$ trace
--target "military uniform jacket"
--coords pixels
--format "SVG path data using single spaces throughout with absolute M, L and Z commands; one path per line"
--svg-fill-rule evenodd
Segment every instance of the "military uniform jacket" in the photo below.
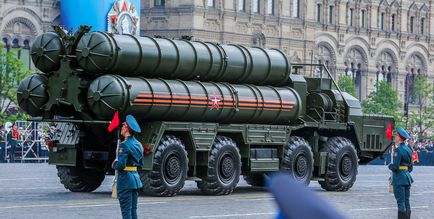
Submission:
M 412 161 L 412 154 L 413 150 L 408 146 L 404 144 L 400 144 L 400 145 L 395 151 L 393 155 L 393 163 L 389 164 L 389 168 L 393 173 L 392 181 L 393 185 L 410 185 L 414 182 L 410 174 L 411 171 L 413 166 Z M 399 167 L 402 166 L 407 166 L 409 170 L 400 170 Z
M 119 145 L 118 154 L 118 159 L 114 165 L 114 169 L 119 171 L 118 173 L 117 188 L 118 190 L 129 189 L 138 189 L 142 187 L 142 183 L 139 175 L 137 171 L 124 171 L 123 169 L 127 166 L 137 166 L 140 170 L 143 166 L 143 149 L 141 143 L 132 136 L 127 139 L 127 140 L 123 142 Z

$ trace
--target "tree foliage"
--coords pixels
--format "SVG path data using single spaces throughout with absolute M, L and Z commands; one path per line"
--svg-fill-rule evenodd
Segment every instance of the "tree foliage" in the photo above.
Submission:
M 362 109 L 364 113 L 378 114 L 389 115 L 394 117 L 397 125 L 403 125 L 403 114 L 401 108 L 402 105 L 398 98 L 397 92 L 393 90 L 390 84 L 387 81 L 383 80 L 375 83 L 376 91 L 372 92 L 368 95 L 368 98 L 364 101 L 362 105 Z
M 338 85 L 341 90 L 342 91 L 346 92 L 350 94 L 355 97 L 356 97 L 356 92 L 355 87 L 353 81 L 351 77 L 346 75 L 344 75 L 339 78 Z
M 17 86 L 20 81 L 30 74 L 30 71 L 24 69 L 23 65 L 15 53 L 9 52 L 0 44 L 0 125 L 4 124 L 7 120 L 12 122 L 18 119 L 24 119 L 28 116 L 17 108 Z
M 414 92 L 413 96 L 415 97 L 416 108 L 409 113 L 409 127 L 415 129 L 419 137 L 427 138 L 431 136 L 425 136 L 424 133 L 434 133 L 434 87 L 427 79 L 426 75 L 417 75 L 414 84 Z

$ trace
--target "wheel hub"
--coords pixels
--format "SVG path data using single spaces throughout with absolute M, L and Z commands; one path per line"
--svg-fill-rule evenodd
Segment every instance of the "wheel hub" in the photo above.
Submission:
M 307 168 L 308 164 L 307 166 L 307 161 L 305 156 L 299 156 L 296 161 L 296 174 L 299 176 L 305 176 L 306 174 Z
M 227 154 L 222 160 L 222 175 L 226 178 L 230 177 L 232 175 L 234 167 L 233 169 L 233 166 L 234 164 L 232 159 Z
M 177 179 L 180 175 L 181 169 L 181 164 L 179 158 L 175 155 L 170 155 L 167 160 L 166 162 L 165 169 L 165 173 L 166 177 L 169 182 L 173 182 L 177 180 Z
M 223 183 L 230 183 L 234 177 L 235 173 L 235 165 L 234 158 L 230 155 L 232 154 L 225 154 L 220 160 L 218 168 L 219 168 L 219 177 Z
M 341 174 L 343 177 L 347 177 L 352 174 L 353 164 L 349 156 L 347 155 L 346 155 L 342 158 L 341 163 Z

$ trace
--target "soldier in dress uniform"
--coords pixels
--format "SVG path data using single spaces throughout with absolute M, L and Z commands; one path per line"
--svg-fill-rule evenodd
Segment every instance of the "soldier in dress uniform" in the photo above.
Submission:
M 112 164 L 112 168 L 119 171 L 117 182 L 117 196 L 119 200 L 123 219 L 137 219 L 137 208 L 138 194 L 142 184 L 136 168 L 143 168 L 143 149 L 141 144 L 134 136 L 135 133 L 140 133 L 141 129 L 136 120 L 132 115 L 128 115 L 121 129 L 121 135 L 125 138 L 118 148 L 118 155 Z
M 410 188 L 413 180 L 410 174 L 413 168 L 412 157 L 413 150 L 409 146 L 405 144 L 405 140 L 410 138 L 409 134 L 401 127 L 397 127 L 397 132 L 395 136 L 394 142 L 397 147 L 394 152 L 393 157 L 393 162 L 387 167 L 393 172 L 392 181 L 394 195 L 397 202 L 398 208 L 398 219 L 409 219 L 411 215 L 410 200 L 409 202 L 410 194 Z

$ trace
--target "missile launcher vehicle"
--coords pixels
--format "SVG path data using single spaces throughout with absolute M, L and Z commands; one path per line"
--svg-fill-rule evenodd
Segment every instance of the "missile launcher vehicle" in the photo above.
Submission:
M 144 185 L 143 192 L 156 196 L 172 196 L 178 193 L 186 180 L 196 180 L 198 188 L 206 194 L 215 195 L 231 194 L 242 176 L 252 186 L 264 186 L 268 176 L 277 171 L 285 171 L 298 181 L 307 185 L 313 180 L 317 180 L 324 189 L 330 191 L 346 191 L 352 187 L 356 179 L 359 164 L 365 164 L 383 153 L 389 144 L 385 136 L 386 126 L 394 122 L 391 116 L 363 115 L 360 102 L 349 94 L 341 91 L 326 67 L 322 65 L 312 65 L 321 70 L 321 77 L 306 77 L 303 73 L 309 65 L 293 65 L 282 51 L 275 49 L 249 48 L 239 45 L 221 45 L 213 43 L 126 35 L 116 35 L 100 32 L 90 32 L 90 27 L 82 26 L 73 36 L 58 27 L 54 27 L 55 31 L 42 34 L 35 41 L 31 49 L 32 61 L 41 72 L 30 75 L 20 83 L 17 95 L 20 107 L 32 116 L 33 121 L 55 122 L 56 126 L 55 138 L 49 142 L 49 163 L 57 166 L 60 182 L 69 190 L 75 192 L 91 192 L 100 186 L 106 174 L 113 174 L 111 164 L 115 157 L 117 135 L 106 130 L 116 111 L 124 118 L 127 114 L 135 115 L 143 131 L 135 137 L 143 144 L 145 165 L 139 172 Z

